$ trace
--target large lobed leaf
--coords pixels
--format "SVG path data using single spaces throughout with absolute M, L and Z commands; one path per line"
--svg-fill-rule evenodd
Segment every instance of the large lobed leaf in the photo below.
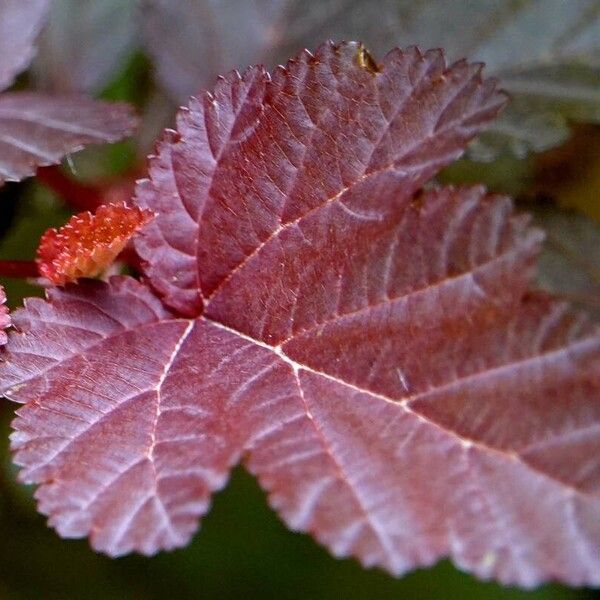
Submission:
M 477 2 L 456 2 L 452 0 L 380 0 L 375 7 L 362 0 L 244 0 L 222 3 L 211 0 L 143 0 L 142 23 L 147 50 L 154 58 L 161 81 L 179 101 L 211 84 L 214 77 L 233 66 L 241 66 L 251 61 L 275 65 L 303 47 L 311 47 L 321 39 L 362 39 L 374 52 L 382 53 L 394 45 L 415 43 L 427 47 L 444 47 L 452 60 L 468 56 L 486 62 L 489 72 L 500 76 L 504 88 L 512 94 L 514 103 L 470 151 L 474 157 L 487 160 L 508 149 L 520 156 L 530 150 L 541 150 L 560 143 L 568 134 L 568 120 L 600 121 L 600 66 L 597 59 L 600 48 L 600 8 L 596 0 L 531 0 L 527 2 L 484 0 Z
M 29 92 L 0 93 L 0 185 L 7 181 L 17 181 L 34 174 L 36 167 L 57 164 L 67 154 L 78 150 L 91 143 L 114 142 L 130 134 L 136 123 L 131 108 L 123 104 L 109 104 L 77 96 L 51 96 Z M 34 53 L 34 42 L 43 22 L 48 5 L 46 0 L 3 0 L 0 4 L 0 91 L 7 88 L 18 73 L 27 67 Z
M 440 168 L 459 155 L 473 135 L 492 118 L 504 100 L 473 66 L 461 62 L 447 69 L 440 52 L 392 51 L 378 68 L 359 45 L 322 46 L 314 57 L 306 52 L 270 77 L 260 67 L 228 76 L 179 115 L 177 132 L 168 133 L 150 164 L 150 179 L 139 184 L 136 203 L 159 213 L 136 245 L 147 262 L 145 272 L 162 303 L 147 285 L 125 277 L 49 290 L 47 300 L 32 299 L 19 311 L 0 373 L 6 396 L 25 405 L 18 411 L 12 442 L 24 482 L 38 483 L 39 508 L 64 537 L 90 536 L 93 547 L 116 556 L 133 550 L 149 554 L 186 544 L 233 465 L 242 460 L 269 493 L 269 501 L 291 528 L 309 532 L 337 556 L 351 556 L 398 574 L 448 555 L 461 567 L 483 577 L 528 586 L 553 578 L 574 584 L 599 584 L 599 504 L 600 331 L 544 294 L 527 292 L 541 234 L 512 213 L 511 201 L 476 188 L 419 188 Z

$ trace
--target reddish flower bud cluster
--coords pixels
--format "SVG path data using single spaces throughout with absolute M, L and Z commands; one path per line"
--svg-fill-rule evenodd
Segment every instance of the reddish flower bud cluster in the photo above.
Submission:
M 116 258 L 136 232 L 153 218 L 153 212 L 134 207 L 129 207 L 123 203 L 115 205 L 104 205 L 99 207 L 95 214 L 85 212 L 73 216 L 66 225 L 57 230 L 53 228 L 47 230 L 41 239 L 37 254 L 37 262 L 40 274 L 56 285 L 62 285 L 82 277 L 94 277 L 103 272 Z

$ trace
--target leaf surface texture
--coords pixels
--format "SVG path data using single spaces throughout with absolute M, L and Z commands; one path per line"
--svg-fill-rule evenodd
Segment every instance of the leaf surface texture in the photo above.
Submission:
M 148 283 L 122 278 L 51 289 L 46 300 L 32 299 L 12 316 L 15 324 L 0 373 L 6 396 L 21 403 L 12 440 L 23 481 L 40 484 L 35 496 L 51 524 L 65 537 L 89 536 L 95 548 L 115 556 L 136 550 L 148 554 L 186 544 L 234 465 L 242 460 L 268 493 L 270 503 L 292 529 L 309 532 L 337 556 L 350 556 L 399 574 L 450 555 L 457 565 L 482 577 L 528 587 L 553 578 L 573 584 L 598 584 L 599 505 L 600 332 L 583 317 L 571 314 L 566 305 L 528 288 L 542 236 L 523 216 L 514 216 L 510 201 L 477 188 L 422 188 L 426 181 L 463 151 L 467 143 L 496 113 L 505 100 L 475 67 L 462 62 L 448 68 L 440 52 L 394 51 L 377 67 L 358 44 L 322 45 L 314 56 L 305 52 L 270 76 L 260 67 L 229 75 L 180 113 L 176 131 L 168 132 L 150 162 L 149 179 L 139 183 L 135 203 L 158 214 L 137 239 Z

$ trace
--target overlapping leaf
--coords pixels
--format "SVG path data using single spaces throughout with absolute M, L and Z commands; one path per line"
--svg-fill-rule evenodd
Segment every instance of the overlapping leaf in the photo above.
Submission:
M 138 242 L 149 280 L 163 302 L 146 285 L 125 277 L 51 290 L 46 301 L 34 299 L 14 315 L 15 326 L 0 374 L 6 395 L 24 404 L 14 424 L 13 446 L 25 481 L 37 483 L 39 507 L 64 537 L 90 536 L 94 548 L 116 555 L 134 550 L 149 553 L 186 544 L 232 466 L 242 459 L 269 493 L 269 501 L 291 528 L 310 532 L 337 556 L 351 556 L 398 574 L 449 554 L 458 565 L 479 575 L 528 586 L 553 577 L 574 584 L 599 584 L 599 503 L 600 332 L 547 296 L 526 292 L 541 236 L 523 217 L 515 217 L 507 198 L 486 195 L 481 188 L 418 190 L 437 170 L 459 155 L 469 140 L 495 114 L 503 100 L 472 66 L 460 62 L 447 70 L 440 52 L 393 51 L 379 68 L 359 45 L 348 44 L 303 54 L 270 77 L 259 67 L 220 80 L 214 92 L 193 100 L 150 163 L 150 179 L 138 185 L 137 204 L 159 213 Z
M 27 92 L 0 93 L 0 185 L 6 181 L 16 181 L 34 174 L 36 168 L 58 163 L 68 153 L 77 151 L 90 144 L 118 141 L 132 132 L 135 122 L 131 108 L 125 104 L 99 102 L 82 96 L 51 96 Z
M 116 141 L 131 133 L 135 120 L 130 108 L 125 105 L 103 103 L 76 96 L 50 96 L 28 92 L 0 93 L 0 185 L 7 181 L 17 181 L 34 173 L 36 167 L 58 163 L 65 154 L 76 151 L 91 143 Z M 40 0 L 25 2 L 18 0 L 7 0 L 0 5 L 0 91 L 9 86 L 17 73 L 26 68 L 33 55 L 35 38 L 40 28 L 48 3 Z
M 507 148 L 519 156 L 530 150 L 540 150 L 560 143 L 568 134 L 568 120 L 600 121 L 600 67 L 597 59 L 600 48 L 600 9 L 594 0 L 536 0 L 525 2 L 486 0 L 466 3 L 449 0 L 381 0 L 376 7 L 361 0 L 259 0 L 222 3 L 211 0 L 144 0 L 143 23 L 148 50 L 155 60 L 160 78 L 179 101 L 211 83 L 216 75 L 232 67 L 262 61 L 272 66 L 304 47 L 310 47 L 323 38 L 362 39 L 374 52 L 382 53 L 392 46 L 413 43 L 428 47 L 444 47 L 451 58 L 471 57 L 485 62 L 490 72 L 498 75 L 515 102 L 471 150 L 474 157 L 488 160 Z

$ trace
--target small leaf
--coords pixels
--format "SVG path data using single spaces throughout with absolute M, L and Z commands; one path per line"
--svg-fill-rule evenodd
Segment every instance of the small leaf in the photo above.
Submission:
M 60 285 L 77 280 L 82 277 L 93 277 L 102 273 L 118 256 L 135 233 L 154 217 L 150 211 L 129 207 L 124 204 L 116 205 L 110 204 L 100 206 L 95 213 L 85 212 L 73 216 L 66 225 L 57 230 L 53 228 L 47 230 L 41 239 L 37 255 L 37 261 L 40 274 L 56 285 Z
M 600 126 L 580 126 L 569 142 L 539 157 L 536 162 L 535 179 L 532 192 L 542 198 L 551 199 L 559 208 L 576 210 L 600 225 Z

